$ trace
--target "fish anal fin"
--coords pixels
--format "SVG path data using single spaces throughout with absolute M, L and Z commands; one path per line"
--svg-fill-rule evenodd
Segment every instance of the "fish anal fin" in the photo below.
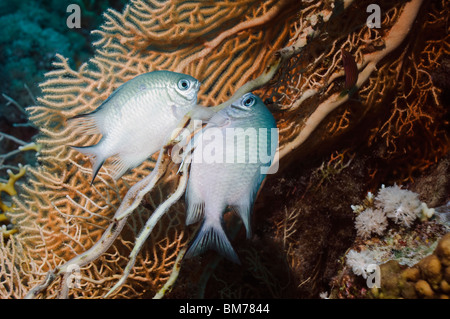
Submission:
M 92 179 L 90 185 L 91 187 L 100 169 L 104 163 L 104 161 L 102 161 L 96 160 L 92 168 L 93 170 L 93 174 Z
M 108 168 L 109 172 L 114 179 L 117 180 L 127 171 L 129 167 L 128 166 L 125 160 L 118 155 L 114 156 L 113 161 L 110 167 Z
M 80 147 L 70 146 L 74 149 L 86 156 L 88 156 L 91 162 L 92 166 L 92 179 L 90 185 L 92 185 L 100 169 L 104 163 L 106 158 L 103 158 L 99 150 L 98 143 L 97 145 L 82 147 Z

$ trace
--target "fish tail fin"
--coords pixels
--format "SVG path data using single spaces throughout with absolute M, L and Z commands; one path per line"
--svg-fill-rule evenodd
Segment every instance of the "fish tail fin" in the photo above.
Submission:
M 220 222 L 212 222 L 207 219 L 205 219 L 198 234 L 186 253 L 186 258 L 190 258 L 194 256 L 198 255 L 204 252 L 209 249 L 214 249 L 226 258 L 235 263 L 240 264 L 239 258 L 233 248 L 224 231 Z
M 90 185 L 92 186 L 93 183 L 100 169 L 104 163 L 106 159 L 107 158 L 101 155 L 100 149 L 97 143 L 97 145 L 83 147 L 79 147 L 71 146 L 72 148 L 89 157 L 90 160 L 92 164 L 93 176 Z

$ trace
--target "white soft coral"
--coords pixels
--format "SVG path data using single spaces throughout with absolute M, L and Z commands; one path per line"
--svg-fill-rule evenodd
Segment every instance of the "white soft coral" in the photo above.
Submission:
M 375 260 L 374 255 L 371 251 L 367 250 L 360 252 L 354 250 L 350 250 L 346 256 L 346 262 L 347 266 L 351 267 L 354 274 L 363 276 L 363 278 L 367 278 L 369 273 L 370 265 L 376 264 Z
M 374 233 L 379 235 L 383 234 L 387 227 L 388 223 L 386 216 L 381 209 L 377 209 L 367 208 L 355 218 L 355 226 L 357 230 L 357 235 L 365 239 L 370 237 Z
M 422 210 L 422 204 L 417 194 L 408 190 L 402 189 L 397 185 L 389 187 L 382 187 L 375 198 L 375 207 L 382 210 L 388 218 L 392 219 L 396 223 L 404 226 L 409 227 L 416 218 L 419 217 Z

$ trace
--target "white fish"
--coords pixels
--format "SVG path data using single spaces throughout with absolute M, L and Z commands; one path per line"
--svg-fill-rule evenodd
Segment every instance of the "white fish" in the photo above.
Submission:
M 251 212 L 256 195 L 265 176 L 264 167 L 269 167 L 273 160 L 278 142 L 278 135 L 272 136 L 273 129 L 277 132 L 275 119 L 260 98 L 249 92 L 232 104 L 214 115 L 203 130 L 203 137 L 199 139 L 202 146 L 197 146 L 192 153 L 192 161 L 186 194 L 187 208 L 186 225 L 192 224 L 203 218 L 203 223 L 197 236 L 186 253 L 187 258 L 201 253 L 210 248 L 217 251 L 232 261 L 239 263 L 239 260 L 228 239 L 222 227 L 222 220 L 227 206 L 233 207 L 243 221 L 247 232 L 247 238 L 251 236 L 250 223 Z M 206 135 L 213 137 L 207 141 Z M 213 158 L 207 158 L 211 153 Z M 266 159 L 262 160 L 264 154 Z
M 79 115 L 71 119 L 86 134 L 102 133 L 102 138 L 96 145 L 74 148 L 91 158 L 93 170 L 92 183 L 101 167 L 107 158 L 111 157 L 115 158 L 111 169 L 113 177 L 118 180 L 126 171 L 139 165 L 146 159 L 161 148 L 182 117 L 196 105 L 200 82 L 194 78 L 188 75 L 167 71 L 154 71 L 142 74 L 124 83 L 117 89 L 92 113 Z

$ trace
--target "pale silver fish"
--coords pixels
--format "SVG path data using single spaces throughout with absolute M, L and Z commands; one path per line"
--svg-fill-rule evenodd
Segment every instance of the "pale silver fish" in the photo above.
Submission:
M 91 146 L 74 148 L 91 158 L 93 172 L 92 183 L 99 170 L 107 158 L 114 157 L 114 161 L 111 169 L 113 177 L 118 180 L 126 171 L 139 165 L 146 159 L 161 148 L 182 117 L 196 105 L 200 82 L 191 76 L 168 71 L 155 71 L 142 74 L 128 81 L 115 90 L 93 113 L 78 115 L 72 119 L 86 134 L 95 134 L 99 133 L 103 135 L 98 144 Z
M 231 105 L 220 111 L 211 118 L 203 131 L 203 136 L 192 154 L 192 159 L 186 195 L 187 209 L 186 225 L 192 224 L 203 218 L 203 223 L 197 236 L 186 253 L 186 257 L 197 255 L 208 249 L 214 249 L 232 261 L 239 263 L 238 257 L 231 245 L 222 227 L 222 219 L 227 207 L 232 207 L 242 219 L 247 231 L 247 237 L 251 236 L 250 219 L 254 201 L 257 193 L 269 167 L 273 160 L 278 142 L 278 136 L 274 117 L 264 104 L 260 98 L 248 92 Z

